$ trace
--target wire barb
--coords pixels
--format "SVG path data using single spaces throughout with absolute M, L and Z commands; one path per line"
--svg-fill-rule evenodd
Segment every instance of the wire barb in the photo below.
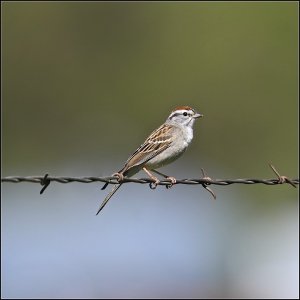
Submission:
M 296 186 L 287 176 L 283 176 L 279 174 L 279 173 L 271 163 L 269 163 L 269 165 L 276 175 L 277 175 L 278 179 L 278 183 L 280 184 L 287 183 L 291 184 L 295 189 L 296 187 Z
M 215 201 L 216 199 L 216 194 L 213 192 L 214 191 L 207 186 L 211 184 L 210 182 L 213 180 L 211 178 L 207 176 L 205 171 L 202 167 L 201 169 L 203 177 L 202 179 L 204 179 L 208 181 L 209 182 L 203 183 L 202 184 L 203 188 L 206 189 L 213 197 Z
M 50 174 L 45 174 L 45 175 L 41 180 L 41 182 L 40 182 L 43 187 L 40 192 L 41 195 L 49 185 L 51 182 L 48 178 L 48 175 Z

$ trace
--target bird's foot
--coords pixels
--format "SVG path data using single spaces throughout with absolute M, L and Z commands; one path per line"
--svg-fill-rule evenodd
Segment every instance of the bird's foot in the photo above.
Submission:
M 157 185 L 160 183 L 160 179 L 159 181 L 155 176 L 153 176 L 150 178 L 154 181 L 149 184 L 149 185 L 151 189 L 156 189 Z
M 124 175 L 121 173 L 115 172 L 117 173 L 115 173 L 111 176 L 116 177 L 117 177 L 117 180 L 119 183 L 123 181 L 124 179 Z
M 169 180 L 170 180 L 170 184 L 166 185 L 167 190 L 168 189 L 171 188 L 175 183 L 176 185 L 176 181 L 177 182 L 175 177 L 174 177 L 169 176 L 165 178 Z

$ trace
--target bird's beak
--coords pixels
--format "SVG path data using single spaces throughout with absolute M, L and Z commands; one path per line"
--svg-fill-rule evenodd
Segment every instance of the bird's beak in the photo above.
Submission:
M 198 118 L 203 117 L 203 114 L 196 113 L 193 115 L 193 119 L 194 117 L 195 119 Z

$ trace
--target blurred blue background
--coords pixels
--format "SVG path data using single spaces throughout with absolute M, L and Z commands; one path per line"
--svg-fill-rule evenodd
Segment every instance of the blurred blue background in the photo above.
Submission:
M 298 2 L 162 2 L 3 2 L 2 9 L 2 176 L 24 176 L 49 174 L 55 176 L 105 176 L 117 171 L 150 132 L 162 123 L 176 105 L 190 105 L 205 116 L 195 124 L 194 141 L 183 158 L 160 170 L 178 178 L 199 178 L 203 167 L 211 178 L 276 178 L 267 164 L 271 161 L 282 174 L 298 178 Z M 4 183 L 2 187 L 2 298 L 295 298 L 299 297 L 298 190 L 290 186 L 240 185 L 213 188 L 217 195 L 216 201 L 200 186 L 177 185 L 169 190 L 159 186 L 154 192 L 147 185 L 125 184 L 100 214 L 95 217 L 98 206 L 107 193 L 100 184 L 51 184 L 43 195 L 39 195 L 40 188 L 37 184 L 23 183 L 16 184 Z

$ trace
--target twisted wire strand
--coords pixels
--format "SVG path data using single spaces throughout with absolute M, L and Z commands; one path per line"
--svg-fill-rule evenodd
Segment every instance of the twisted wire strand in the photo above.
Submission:
M 132 183 L 149 184 L 151 189 L 155 189 L 157 185 L 163 185 L 169 188 L 174 184 L 200 185 L 204 188 L 216 199 L 216 194 L 207 186 L 212 185 L 220 185 L 225 186 L 233 184 L 257 184 L 276 185 L 280 184 L 287 183 L 291 185 L 296 188 L 299 183 L 299 179 L 290 179 L 286 176 L 281 176 L 272 164 L 269 165 L 278 178 L 276 179 L 212 179 L 206 175 L 204 169 L 201 169 L 204 178 L 188 179 L 176 179 L 175 183 L 169 179 L 161 180 L 158 184 L 153 182 L 153 179 L 149 178 L 127 178 L 125 177 L 122 181 L 122 183 Z M 117 176 L 105 177 L 60 177 L 50 176 L 47 174 L 44 176 L 28 176 L 24 177 L 18 176 L 13 176 L 5 177 L 1 178 L 1 182 L 8 182 L 15 183 L 24 182 L 39 183 L 43 186 L 40 192 L 41 195 L 52 181 L 62 183 L 78 182 L 82 183 L 103 182 L 107 184 L 117 184 L 119 179 Z M 168 177 L 161 173 L 160 174 L 166 177 Z
M 244 184 L 255 184 L 276 185 L 286 183 L 297 185 L 299 184 L 299 179 L 289 179 L 283 182 L 279 178 L 275 179 L 244 179 L 246 178 L 238 179 L 220 179 L 198 178 L 194 178 L 190 179 L 176 179 L 176 184 L 184 184 L 193 185 L 198 184 L 215 185 L 219 185 Z M 118 183 L 117 177 L 92 177 L 94 176 L 86 177 L 65 177 L 47 176 L 46 180 L 51 182 L 66 183 L 76 182 L 83 183 L 101 182 L 105 183 L 114 184 Z M 0 182 L 5 182 L 16 183 L 25 182 L 38 183 L 42 184 L 46 176 L 9 176 L 7 177 L 2 177 Z M 153 180 L 150 178 L 124 178 L 123 183 L 133 183 L 148 184 L 153 183 Z M 171 181 L 167 180 L 161 180 L 157 185 L 169 185 Z

